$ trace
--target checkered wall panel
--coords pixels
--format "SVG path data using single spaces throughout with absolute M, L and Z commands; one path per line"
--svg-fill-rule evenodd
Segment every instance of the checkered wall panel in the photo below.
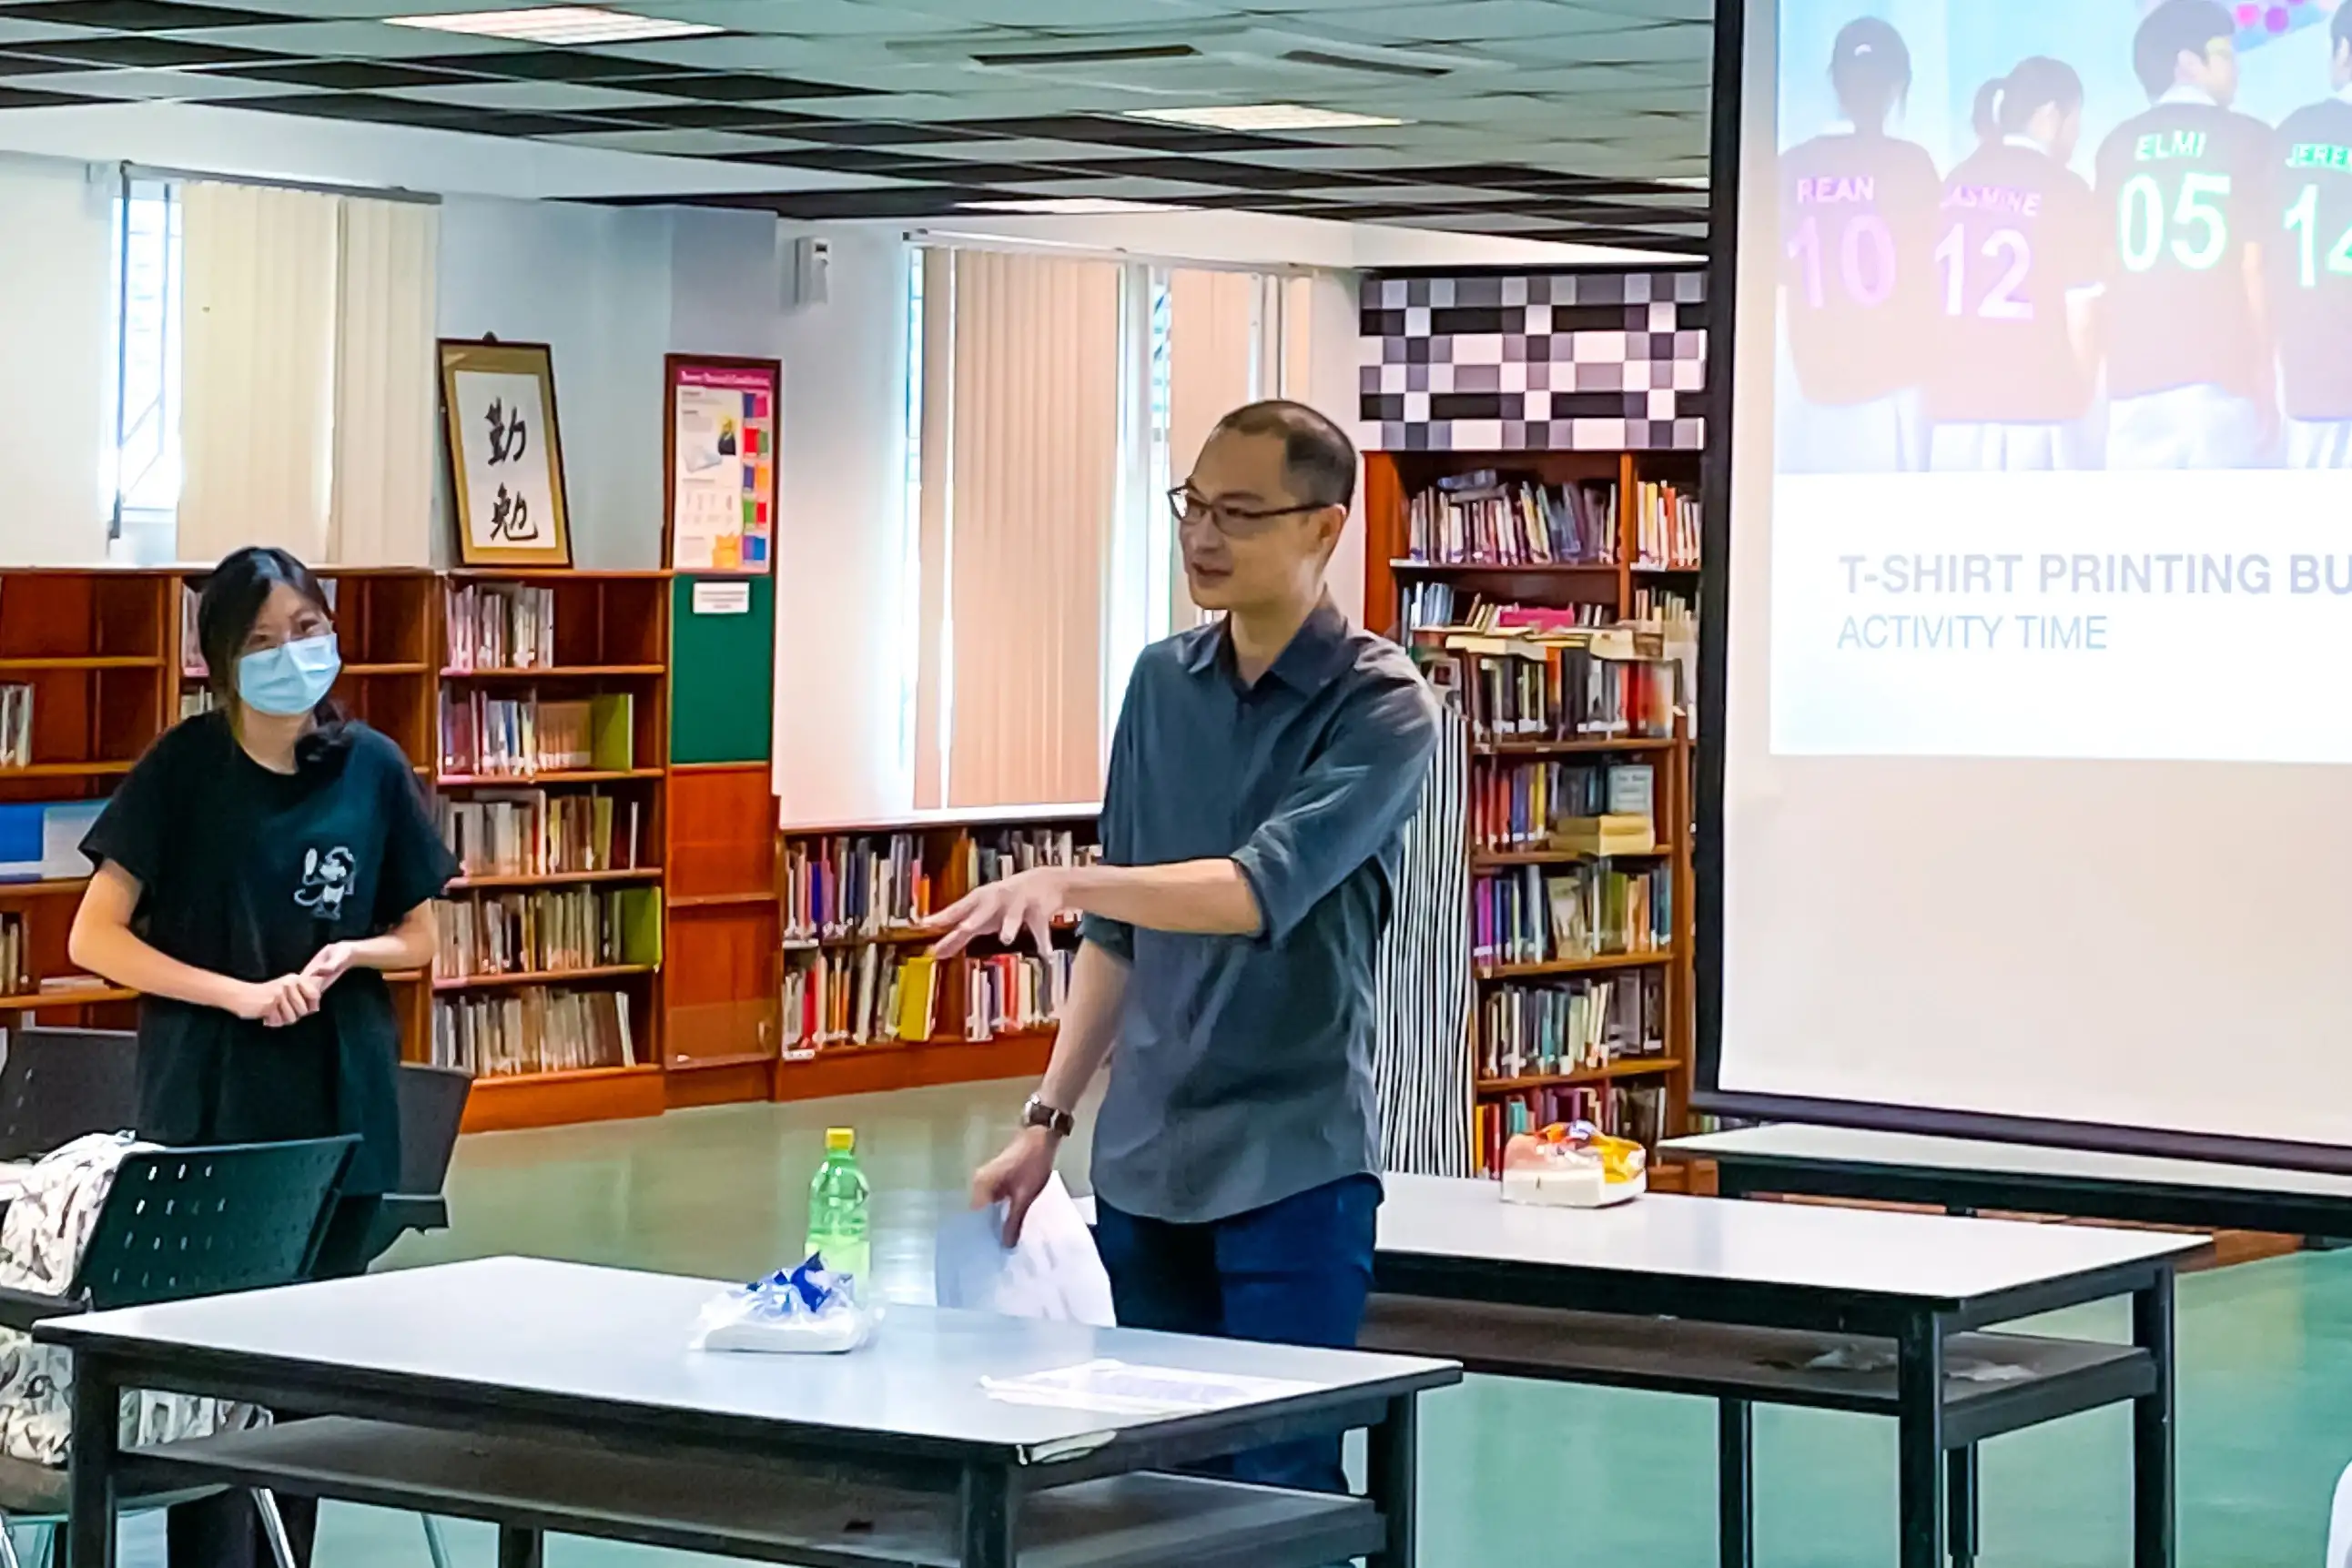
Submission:
M 1701 400 L 1705 371 L 1705 273 L 1691 271 L 1366 277 L 1360 295 L 1360 417 L 1362 443 L 1374 450 L 1601 450 L 1697 449 L 1703 443 Z

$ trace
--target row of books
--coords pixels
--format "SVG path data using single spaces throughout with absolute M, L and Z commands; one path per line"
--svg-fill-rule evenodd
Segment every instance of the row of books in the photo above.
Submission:
M 1476 1106 L 1474 1136 L 1483 1175 L 1500 1172 L 1505 1145 L 1510 1136 L 1558 1123 L 1587 1121 L 1604 1133 L 1635 1141 L 1653 1151 L 1664 1132 L 1668 1101 L 1664 1085 L 1628 1083 L 1536 1090 Z
M 787 968 L 782 987 L 782 1043 L 787 1055 L 804 1056 L 822 1047 L 938 1040 L 945 1036 L 984 1041 L 1002 1033 L 1042 1030 L 1056 1018 L 1067 990 L 1072 952 L 1059 947 L 1048 956 L 1010 953 L 939 960 L 921 953 L 905 954 L 870 944 L 842 954 L 822 952 Z
M 649 886 L 614 889 L 570 888 L 487 894 L 445 902 L 439 913 L 436 977 L 444 978 L 539 973 L 659 961 L 661 893 Z
M 179 717 L 184 720 L 211 712 L 216 705 L 213 691 L 208 685 L 183 686 L 179 698 Z
M 1691 490 L 1664 482 L 1639 482 L 1634 517 L 1636 539 L 1635 564 L 1643 568 L 1674 570 L 1697 570 L 1701 560 L 1701 513 L 1697 496 Z
M 1698 615 L 1695 601 L 1689 595 L 1676 590 L 1643 585 L 1633 591 L 1629 621 L 1633 625 L 1659 632 L 1667 644 L 1695 643 L 1698 635 Z
M 1641 656 L 1633 632 L 1623 628 L 1535 635 L 1447 632 L 1432 647 L 1426 635 L 1415 652 L 1433 684 L 1455 688 L 1478 741 L 1671 737 L 1681 696 L 1680 665 L 1671 659 Z
M 1406 633 L 1438 629 L 1486 633 L 1521 632 L 1551 632 L 1605 628 L 1616 621 L 1612 605 L 1598 602 L 1578 602 L 1562 606 L 1532 606 L 1512 601 L 1494 601 L 1443 581 L 1423 580 L 1404 584 L 1402 595 L 1403 628 Z
M 868 935 L 907 927 L 951 899 L 933 894 L 980 887 L 1024 870 L 1090 863 L 1099 852 L 1096 844 L 1079 842 L 1069 828 L 971 830 L 946 852 L 954 864 L 927 865 L 924 837 L 915 832 L 827 836 L 788 842 L 785 859 L 785 936 L 797 940 Z
M 1489 989 L 1479 1005 L 1477 1076 L 1491 1080 L 1558 1075 L 1599 1069 L 1622 1061 L 1665 1055 L 1667 1032 L 1665 976 L 1653 967 L 1612 977 L 1539 986 L 1505 985 Z
M 1508 566 L 1550 564 L 1614 564 L 1620 557 L 1615 485 L 1592 480 L 1550 487 L 1528 478 L 1507 478 L 1490 469 L 1440 479 L 1434 487 L 1413 496 L 1408 507 L 1410 559 L 1423 562 Z
M 31 765 L 34 711 L 34 687 L 28 684 L 0 685 L 0 768 L 22 768 Z
M 0 913 L 0 995 L 21 995 L 30 990 L 31 981 L 26 931 L 23 915 L 16 913 Z
M 552 588 L 449 580 L 445 585 L 446 663 L 449 670 L 459 671 L 543 668 L 555 664 L 555 593 Z
M 1649 853 L 1655 841 L 1655 773 L 1649 764 L 1598 765 L 1556 761 L 1480 760 L 1474 768 L 1468 805 L 1474 845 L 1484 851 L 1573 851 L 1637 854 Z
M 1659 953 L 1671 948 L 1673 927 L 1672 875 L 1667 866 L 1630 873 L 1607 861 L 1560 866 L 1519 866 L 1475 874 L 1472 886 L 1474 959 L 1483 965 L 1529 965 L 1605 956 Z
M 440 693 L 441 772 L 449 775 L 530 778 L 542 773 L 591 770 L 625 771 L 634 768 L 635 716 L 632 694 L 605 693 L 584 698 L 542 699 L 533 691 L 516 696 L 493 696 L 481 690 L 463 692 L 444 688 Z
M 494 994 L 436 998 L 432 1007 L 432 1062 L 436 1065 L 462 1069 L 482 1078 L 640 1065 L 634 1036 L 631 998 L 625 992 L 611 988 L 584 990 L 553 987 L 529 987 Z
M 562 793 L 535 789 L 481 792 L 466 800 L 439 797 L 436 807 L 442 838 L 467 877 L 582 873 L 639 868 L 642 802 L 618 799 L 599 789 Z

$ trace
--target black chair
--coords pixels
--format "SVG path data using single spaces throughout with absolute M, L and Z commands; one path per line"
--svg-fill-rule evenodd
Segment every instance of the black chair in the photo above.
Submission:
M 461 1070 L 404 1062 L 397 1075 L 401 1166 L 396 1188 L 385 1197 L 369 1243 L 368 1255 L 375 1258 L 407 1232 L 446 1229 L 448 1220 L 444 1189 L 471 1084 L 471 1076 Z
M 308 1278 L 355 1139 L 339 1137 L 299 1142 L 140 1151 L 123 1158 L 66 1292 L 58 1296 L 0 1288 L 0 1325 L 28 1333 L 40 1322 L 62 1316 L 297 1283 Z M 68 1470 L 0 1455 L 0 1564 L 18 1568 L 6 1527 L 29 1524 L 53 1531 L 65 1521 L 68 1490 Z M 274 1500 L 264 1490 L 254 1498 L 281 1568 L 292 1568 Z M 194 1500 L 218 1489 L 124 1500 L 126 1512 Z
M 0 1162 L 35 1159 L 85 1134 L 121 1132 L 135 1126 L 137 1107 L 137 1037 L 127 1031 L 33 1027 L 11 1032 L 5 1063 L 0 1061 Z

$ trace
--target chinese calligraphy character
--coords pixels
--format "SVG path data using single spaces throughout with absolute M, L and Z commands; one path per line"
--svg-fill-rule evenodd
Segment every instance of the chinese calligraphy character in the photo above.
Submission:
M 498 486 L 489 522 L 489 536 L 492 540 L 521 542 L 538 539 L 538 526 L 532 521 L 528 502 L 519 490 L 512 493 L 502 484 Z
M 490 445 L 489 465 L 497 465 L 511 459 L 520 460 L 528 447 L 528 434 L 520 410 L 506 411 L 501 400 L 492 399 L 487 412 Z

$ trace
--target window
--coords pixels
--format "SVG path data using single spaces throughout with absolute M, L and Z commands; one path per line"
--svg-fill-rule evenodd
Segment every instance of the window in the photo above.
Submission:
M 175 186 L 162 181 L 131 181 L 114 202 L 115 313 L 104 426 L 113 436 L 101 454 L 101 492 L 114 499 L 110 538 L 121 538 L 132 559 L 170 559 L 182 475 L 181 439 L 183 246 L 182 207 Z

